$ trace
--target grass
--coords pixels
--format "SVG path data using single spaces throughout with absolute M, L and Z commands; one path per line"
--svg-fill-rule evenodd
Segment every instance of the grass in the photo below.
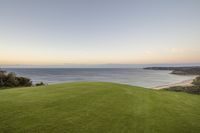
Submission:
M 23 132 L 34 133 L 80 133 L 199 133 L 200 129 L 200 96 L 191 94 L 152 90 L 143 88 L 125 85 L 110 83 L 84 82 L 86 83 L 70 83 L 53 85 L 36 87 L 9 89 L 0 90 L 0 133 L 19 133 Z

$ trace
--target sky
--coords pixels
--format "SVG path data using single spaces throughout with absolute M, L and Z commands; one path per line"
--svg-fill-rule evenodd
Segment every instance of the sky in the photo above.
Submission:
M 200 0 L 0 0 L 0 65 L 56 65 L 79 64 L 135 64 L 188 63 L 200 63 Z

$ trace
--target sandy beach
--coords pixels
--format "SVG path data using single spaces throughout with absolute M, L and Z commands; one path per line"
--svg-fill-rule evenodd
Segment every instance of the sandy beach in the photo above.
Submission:
M 161 89 L 175 86 L 192 86 L 192 83 L 195 78 L 199 76 L 194 76 L 194 77 L 188 80 L 186 80 L 179 82 L 171 84 L 169 84 L 161 86 L 154 87 L 154 89 Z

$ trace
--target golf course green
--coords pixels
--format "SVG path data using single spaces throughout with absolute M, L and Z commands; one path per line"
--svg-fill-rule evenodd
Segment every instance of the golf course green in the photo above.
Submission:
M 78 83 L 68 83 L 35 87 L 4 89 L 0 90 L 0 133 L 200 133 L 200 96 L 179 92 L 173 92 L 161 90 L 154 90 L 120 84 L 96 82 L 80 82 Z

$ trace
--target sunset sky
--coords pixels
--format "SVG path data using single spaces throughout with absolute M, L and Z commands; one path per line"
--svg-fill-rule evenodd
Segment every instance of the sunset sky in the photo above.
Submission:
M 0 0 L 0 65 L 28 64 L 29 65 L 51 65 L 74 64 L 107 64 L 111 63 L 115 64 L 141 64 L 174 63 L 200 63 L 200 0 Z

